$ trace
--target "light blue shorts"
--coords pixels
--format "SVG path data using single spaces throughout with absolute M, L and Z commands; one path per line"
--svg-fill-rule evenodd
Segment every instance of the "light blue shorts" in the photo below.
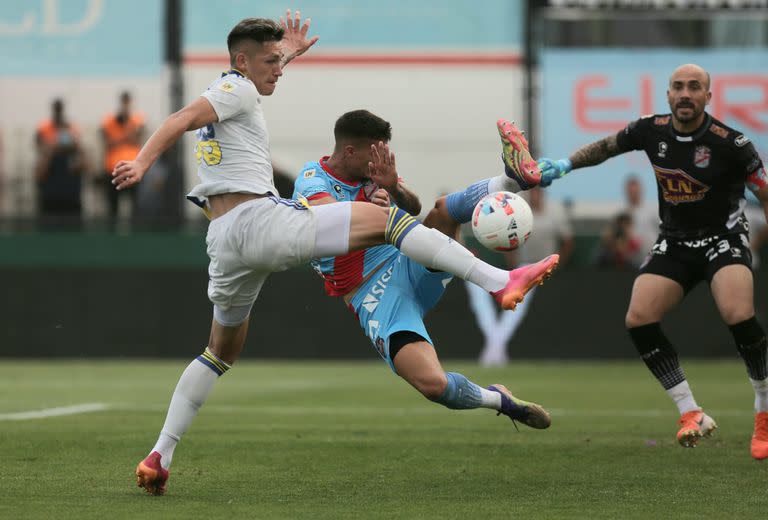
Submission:
M 393 361 L 390 357 L 390 338 L 394 333 L 406 331 L 417 333 L 427 341 L 433 343 L 422 320 L 424 316 L 441 298 L 453 275 L 443 272 L 432 272 L 400 253 L 380 268 L 357 292 L 350 304 L 366 334 L 381 357 L 394 369 Z

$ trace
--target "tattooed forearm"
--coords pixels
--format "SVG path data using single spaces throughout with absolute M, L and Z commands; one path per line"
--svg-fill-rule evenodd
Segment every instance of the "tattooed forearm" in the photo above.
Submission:
M 570 158 L 573 169 L 597 165 L 612 157 L 620 154 L 621 152 L 618 147 L 616 135 L 612 135 L 590 144 L 586 145 L 574 152 Z
M 400 183 L 398 183 L 395 190 L 389 193 L 396 205 L 408 213 L 415 216 L 419 215 L 421 211 L 421 202 L 417 195 L 416 195 Z

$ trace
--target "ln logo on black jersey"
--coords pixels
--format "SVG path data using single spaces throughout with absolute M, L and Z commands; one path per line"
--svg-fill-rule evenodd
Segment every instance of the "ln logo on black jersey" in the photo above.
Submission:
M 659 142 L 658 147 L 658 157 L 663 158 L 665 158 L 668 147 L 667 143 L 662 141 L 663 142 Z
M 664 200 L 672 204 L 676 204 L 699 201 L 704 198 L 705 194 L 709 191 L 710 187 L 695 179 L 680 169 L 668 169 L 653 165 L 655 175 L 663 193 Z
M 697 167 L 702 168 L 706 168 L 710 164 L 711 154 L 711 150 L 706 146 L 700 145 L 695 148 L 694 157 L 694 163 Z

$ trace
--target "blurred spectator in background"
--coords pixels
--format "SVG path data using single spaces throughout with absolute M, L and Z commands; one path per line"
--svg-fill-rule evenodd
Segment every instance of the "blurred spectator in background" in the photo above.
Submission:
M 136 213 L 136 190 L 129 190 L 118 192 L 111 183 L 112 178 L 111 174 L 116 164 L 123 159 L 127 161 L 135 159 L 141 147 L 145 129 L 143 115 L 132 111 L 132 100 L 131 95 L 128 91 L 120 93 L 118 110 L 114 113 L 107 114 L 102 121 L 101 128 L 104 150 L 104 174 L 101 179 L 106 193 L 108 220 L 111 226 L 115 224 L 119 206 L 119 201 L 125 197 L 131 200 L 131 216 Z
M 644 200 L 643 193 L 643 188 L 637 176 L 630 174 L 625 181 L 625 188 L 626 206 L 623 211 L 629 215 L 632 221 L 635 235 L 640 240 L 640 245 L 639 258 L 633 260 L 634 265 L 640 265 L 645 256 L 649 253 L 659 233 L 660 220 L 656 201 L 649 202 Z
M 42 225 L 46 227 L 79 226 L 81 211 L 81 176 L 85 168 L 85 157 L 81 146 L 79 133 L 76 127 L 68 121 L 65 115 L 63 99 L 55 99 L 51 105 L 52 113 L 50 119 L 42 121 L 38 126 L 36 134 L 36 143 L 38 155 L 35 170 L 38 194 L 39 210 Z
M 518 250 L 498 256 L 500 267 L 504 269 L 535 262 L 553 252 L 560 253 L 560 267 L 566 264 L 573 249 L 573 234 L 571 224 L 563 204 L 546 200 L 544 190 L 537 188 L 519 194 L 528 200 L 534 216 L 534 227 L 530 237 Z M 507 345 L 528 312 L 536 290 L 535 288 L 528 292 L 523 302 L 519 303 L 514 311 L 499 310 L 490 294 L 472 284 L 465 284 L 468 292 L 470 306 L 484 337 L 484 345 L 479 360 L 484 366 L 502 365 L 508 362 Z
M 635 231 L 633 218 L 628 212 L 622 212 L 614 218 L 602 234 L 596 260 L 596 266 L 603 268 L 626 269 L 639 267 L 645 254 L 642 249 L 642 241 Z

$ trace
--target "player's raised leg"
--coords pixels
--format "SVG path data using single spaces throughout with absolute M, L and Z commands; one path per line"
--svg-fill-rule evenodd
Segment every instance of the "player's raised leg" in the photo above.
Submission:
M 766 364 L 767 345 L 765 332 L 756 319 L 754 308 L 754 285 L 752 271 L 746 265 L 726 265 L 714 274 L 711 284 L 712 295 L 723 319 L 730 329 L 739 353 L 745 364 L 750 381 L 754 389 L 755 424 L 751 444 L 751 453 L 754 459 L 768 459 L 768 368 Z
M 404 254 L 425 267 L 449 273 L 475 284 L 492 293 L 504 309 L 512 309 L 520 302 L 529 290 L 539 284 L 555 270 L 559 260 L 559 255 L 551 255 L 537 263 L 512 271 L 506 271 L 492 266 L 478 259 L 462 245 L 437 230 L 426 227 L 412 216 L 396 207 L 384 208 L 368 203 L 354 202 L 314 206 L 316 231 L 315 245 L 312 256 L 316 258 L 342 255 L 354 250 L 363 249 L 384 243 L 392 244 Z
M 635 281 L 626 318 L 626 325 L 631 338 L 642 359 L 676 405 L 681 415 L 677 437 L 679 443 L 685 447 L 694 447 L 701 437 L 709 435 L 717 427 L 715 422 L 703 412 L 696 402 L 680 365 L 676 351 L 661 329 L 660 322 L 663 316 L 683 299 L 684 291 L 680 284 L 668 278 L 653 274 L 641 274 Z
M 398 375 L 409 383 L 428 399 L 451 409 L 459 410 L 464 409 L 487 408 L 495 410 L 513 420 L 518 421 L 533 428 L 542 429 L 549 427 L 551 420 L 549 414 L 539 405 L 521 400 L 512 395 L 503 385 L 497 384 L 484 388 L 471 381 L 462 374 L 454 372 L 444 372 L 433 346 L 423 338 L 413 332 L 397 332 L 389 338 L 390 354 L 394 350 L 393 364 Z

